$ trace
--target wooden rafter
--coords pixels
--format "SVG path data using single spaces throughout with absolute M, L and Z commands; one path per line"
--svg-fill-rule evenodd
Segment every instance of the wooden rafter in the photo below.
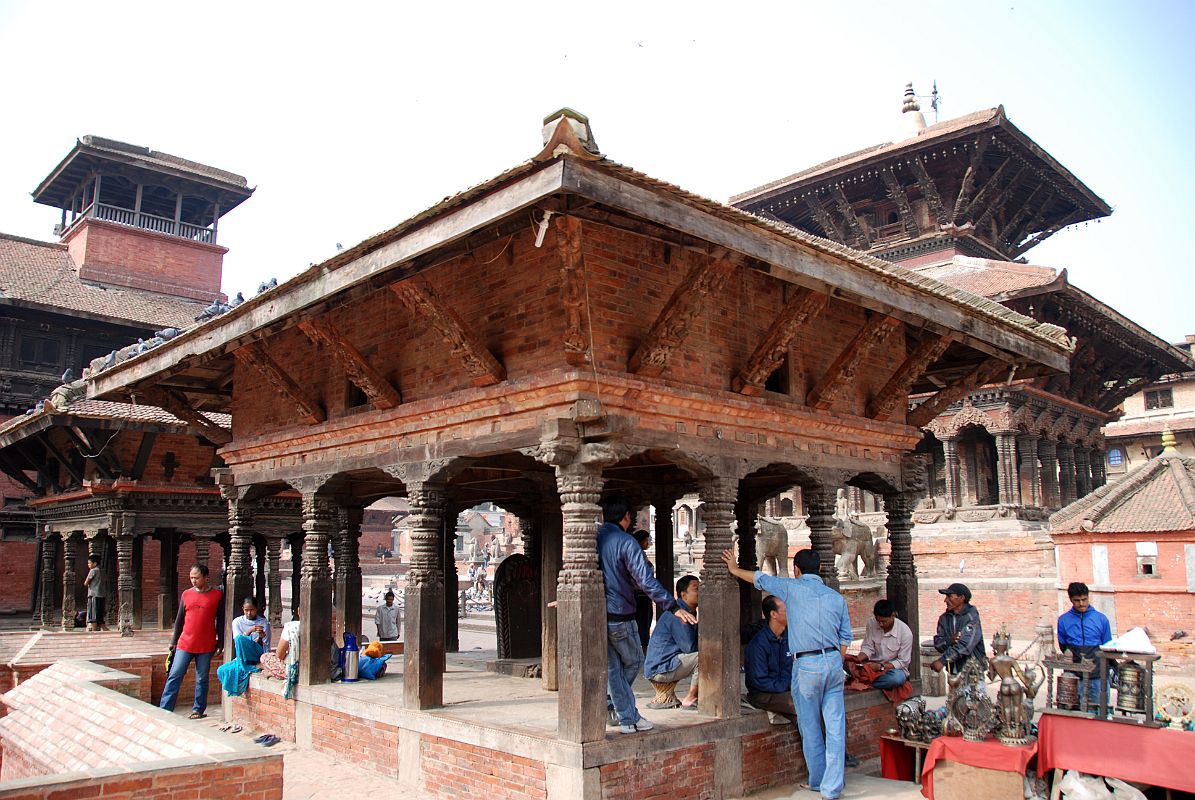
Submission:
M 931 212 L 934 216 L 935 223 L 940 224 L 945 222 L 944 216 L 945 212 L 941 197 L 933 180 L 920 157 L 915 157 L 909 163 L 924 197 Z
M 863 249 L 870 247 L 870 240 L 862 224 L 841 187 L 836 185 L 831 190 L 831 195 L 853 238 L 858 246 Z
M 767 379 L 782 363 L 790 344 L 802 325 L 819 315 L 828 303 L 829 295 L 802 287 L 784 306 L 744 366 L 732 381 L 732 389 L 748 396 L 757 396 L 762 394 Z
M 1039 244 L 1064 228 L 1082 218 L 1085 212 L 1082 208 L 1076 210 L 1062 218 L 1045 230 L 1014 248 L 1010 253 L 1010 257 L 1015 259 L 1033 247 Z
M 913 237 L 920 235 L 920 227 L 917 223 L 905 190 L 892 170 L 888 168 L 882 168 L 879 173 L 887 189 L 890 198 L 896 203 L 906 235 Z
M 960 214 L 956 218 L 956 223 L 961 220 L 974 219 L 973 214 L 1002 187 L 1005 174 L 1015 160 L 1010 156 L 1003 161 L 981 186 Z
M 936 336 L 927 333 L 907 356 L 882 388 L 869 403 L 866 410 L 866 417 L 880 421 L 887 421 L 892 417 L 898 407 L 902 405 L 906 407 L 910 388 L 914 382 L 925 370 L 928 366 L 938 360 L 945 352 L 953 340 L 952 335 Z
M 991 136 L 981 133 L 976 140 L 970 163 L 961 182 L 959 192 L 949 221 L 953 223 L 957 222 L 963 209 L 969 200 L 988 144 Z
M 655 377 L 663 372 L 673 351 L 680 347 L 691 331 L 693 322 L 712 294 L 718 292 L 740 262 L 725 250 L 719 248 L 708 258 L 691 268 L 686 277 L 676 288 L 668 301 L 658 315 L 645 337 L 628 362 L 628 371 L 642 376 Z
M 294 406 L 299 413 L 299 420 L 311 425 L 325 420 L 325 413 L 319 403 L 269 356 L 258 342 L 253 342 L 232 352 L 239 363 L 257 373 L 282 393 Z M 173 409 L 167 408 L 173 413 Z
M 1007 244 L 1012 244 L 1008 238 L 1008 234 L 1016 229 L 1031 214 L 1034 207 L 1033 203 L 1042 192 L 1045 185 L 1040 183 L 1030 193 L 1018 209 L 999 229 L 996 234 L 996 239 Z
M 65 426 L 63 429 L 72 440 L 76 448 L 83 457 L 91 461 L 102 478 L 111 480 L 116 477 L 115 471 L 110 467 L 108 459 L 110 454 L 106 452 L 104 447 L 97 447 L 86 435 L 83 431 L 73 426 Z
M 881 314 L 871 314 L 852 339 L 838 355 L 807 396 L 806 405 L 819 410 L 828 410 L 855 378 L 860 364 L 870 351 L 887 340 L 893 333 L 901 329 L 903 324 L 900 320 Z
M 153 449 L 157 433 L 153 431 L 145 431 L 142 435 L 135 458 L 131 474 L 132 480 L 141 480 Z
M 401 396 L 397 389 L 380 373 L 369 364 L 361 353 L 326 317 L 299 322 L 299 327 L 313 343 L 326 348 L 356 386 L 362 390 L 377 409 L 389 409 L 401 404 Z
M 159 387 L 151 387 L 137 391 L 139 395 L 148 402 L 165 410 L 182 421 L 199 429 L 207 439 L 218 446 L 226 444 L 232 440 L 232 433 L 213 422 L 193 407 L 184 395 L 176 391 Z M 257 344 L 250 344 L 233 353 L 240 363 L 248 363 L 243 352 L 252 349 L 256 351 L 287 380 L 294 384 L 296 390 L 301 391 L 291 378 L 287 376 L 262 352 Z M 268 380 L 273 384 L 274 378 L 263 369 L 253 365 Z M 140 478 L 140 470 L 134 468 Z
M 1025 218 L 1018 228 L 1012 230 L 1007 241 L 1010 248 L 1016 247 L 1029 232 L 1039 227 L 1047 215 L 1057 195 L 1056 191 L 1050 190 L 1034 214 Z
M 557 217 L 555 224 L 560 262 L 561 295 L 565 318 L 565 332 L 563 343 L 567 363 L 573 366 L 583 366 L 591 363 L 592 356 L 582 320 L 585 303 L 585 274 L 582 247 L 582 221 L 571 214 Z
M 414 276 L 390 286 L 391 290 L 401 299 L 413 316 L 425 318 L 450 345 L 452 355 L 457 358 L 470 376 L 473 385 L 479 387 L 492 385 L 501 382 L 505 377 L 504 368 L 478 337 L 467 329 L 464 323 L 452 308 L 442 302 L 428 283 L 420 276 Z
M 1022 164 L 1004 183 L 1003 188 L 996 192 L 989 202 L 985 203 L 980 213 L 974 219 L 974 227 L 983 228 L 994 213 L 1006 203 L 1014 191 L 1022 185 L 1024 177 L 1028 175 L 1030 170 Z
M 45 449 L 47 453 L 58 461 L 75 482 L 81 484 L 83 479 L 83 475 L 81 471 L 76 469 L 71 462 L 64 451 L 60 450 L 56 444 L 51 440 L 48 431 L 44 431 L 34 434 L 33 438 L 39 442 Z
M 952 404 L 976 387 L 988 383 L 1003 371 L 1008 369 L 1008 365 L 996 359 L 988 359 L 975 367 L 966 374 L 933 395 L 908 413 L 905 424 L 919 428 L 926 425 L 942 413 Z
M 812 193 L 806 195 L 804 199 L 807 206 L 822 229 L 826 237 L 845 244 L 847 238 L 845 233 L 842 229 L 833 219 L 829 212 L 816 194 Z
M 0 452 L 0 470 L 23 486 L 35 495 L 41 495 L 45 492 L 37 483 L 29 478 L 22 469 L 21 469 L 4 454 Z

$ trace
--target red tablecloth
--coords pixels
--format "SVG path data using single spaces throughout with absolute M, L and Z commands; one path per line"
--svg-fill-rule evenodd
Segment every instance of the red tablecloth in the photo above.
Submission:
M 881 777 L 892 780 L 915 781 L 915 755 L 914 748 L 897 737 L 880 736 L 879 747 L 881 767 Z
M 940 736 L 930 744 L 922 769 L 922 795 L 933 800 L 933 769 L 937 760 L 945 760 L 977 767 L 1024 774 L 1029 763 L 1038 751 L 1038 743 L 1015 747 L 1003 745 L 993 739 L 982 742 L 970 742 L 960 737 Z
M 1039 748 L 1038 771 L 1041 776 L 1053 769 L 1074 769 L 1082 772 L 1195 793 L 1195 733 L 1169 729 L 1160 729 L 1100 720 L 1043 713 L 1039 722 Z

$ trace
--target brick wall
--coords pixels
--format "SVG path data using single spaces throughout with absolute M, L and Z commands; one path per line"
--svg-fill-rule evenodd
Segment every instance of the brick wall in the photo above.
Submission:
M 281 756 L 270 756 L 240 763 L 190 765 L 163 769 L 151 769 L 101 777 L 65 778 L 49 778 L 37 781 L 24 781 L 19 785 L 8 787 L 0 786 L 0 800 L 60 800 L 102 797 L 106 800 L 177 800 L 206 797 L 225 798 L 235 797 L 239 800 L 281 800 L 283 793 L 283 761 Z M 5 760 L 15 758 L 10 753 Z
M 647 798 L 678 797 L 699 799 L 715 797 L 714 763 L 715 759 L 715 746 L 712 742 L 601 765 L 599 771 L 603 800 L 640 800 Z
M 155 705 L 160 701 L 166 678 L 165 653 L 151 656 L 107 659 L 103 658 L 91 658 L 95 662 L 136 675 L 140 680 L 137 698 Z M 4 670 L 9 673 L 9 678 L 0 677 L 0 690 L 21 683 L 46 669 L 51 664 L 20 664 Z M 212 662 L 209 673 L 208 705 L 220 705 L 222 696 L 220 685 L 216 677 L 216 669 L 223 661 L 222 655 L 218 653 Z M 195 672 L 192 666 L 187 672 L 180 686 L 177 703 L 180 707 L 192 703 L 195 687 Z M 87 656 L 85 647 L 81 647 L 77 657 Z
M 862 708 L 850 709 L 847 714 L 847 751 L 862 760 L 879 756 L 879 736 L 888 729 L 896 726 L 895 705 L 886 701 Z M 848 693 L 847 701 L 849 708 L 852 693 Z
M 769 730 L 744 737 L 742 743 L 742 762 L 743 794 L 749 794 L 778 785 L 793 785 L 808 776 L 800 739 L 793 725 L 773 725 Z
M 222 270 L 222 259 L 226 248 L 96 220 L 89 220 L 74 228 L 64 240 L 82 279 L 106 284 L 123 286 L 210 302 L 219 295 Z
M 255 677 L 251 681 L 251 688 L 241 696 L 227 698 L 230 704 L 232 719 L 243 726 L 255 731 L 272 733 L 282 739 L 293 742 L 296 740 L 295 720 L 295 702 L 284 698 L 282 694 L 263 690 L 252 685 L 258 681 L 268 679 Z
M 26 613 L 32 611 L 30 603 L 34 587 L 34 575 L 38 568 L 37 559 L 38 546 L 36 541 L 25 541 L 7 540 L 0 542 L 0 611 L 13 610 Z
M 353 716 L 315 705 L 312 710 L 312 739 L 313 749 L 334 755 L 338 760 L 356 763 L 391 777 L 398 777 L 399 728 L 384 723 Z
M 543 799 L 547 797 L 544 763 L 511 754 L 425 734 L 421 738 L 421 760 L 425 791 L 444 797 L 529 798 Z M 611 798 L 616 795 L 602 795 Z

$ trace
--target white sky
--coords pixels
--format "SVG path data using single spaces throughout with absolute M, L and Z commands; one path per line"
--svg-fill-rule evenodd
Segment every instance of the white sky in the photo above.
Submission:
M 1032 262 L 1068 269 L 1071 281 L 1171 342 L 1195 331 L 1187 309 L 1193 281 L 1189 184 L 1194 170 L 1189 137 L 1195 126 L 1195 3 L 1029 2 L 549 3 L 101 3 L 0 1 L 0 77 L 5 109 L 0 119 L 0 231 L 47 240 L 60 213 L 32 203 L 29 194 L 84 133 L 120 139 L 244 174 L 257 193 L 220 222 L 225 292 L 250 294 L 271 275 L 283 279 L 437 202 L 538 152 L 542 116 L 566 104 L 588 115 L 603 153 L 620 162 L 718 200 L 837 155 L 902 136 L 901 93 L 909 79 L 923 95 L 937 79 L 946 119 L 1002 103 L 1013 122 L 1117 209 L 1110 219 L 1066 230 L 1029 254 Z

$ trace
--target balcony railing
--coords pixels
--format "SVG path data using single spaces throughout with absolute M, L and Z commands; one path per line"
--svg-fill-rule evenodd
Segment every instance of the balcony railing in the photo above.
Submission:
M 129 209 L 103 204 L 94 204 L 87 207 L 72 224 L 81 219 L 88 217 L 152 231 L 195 241 L 214 244 L 216 240 L 216 232 L 213 227 L 196 225 Z

